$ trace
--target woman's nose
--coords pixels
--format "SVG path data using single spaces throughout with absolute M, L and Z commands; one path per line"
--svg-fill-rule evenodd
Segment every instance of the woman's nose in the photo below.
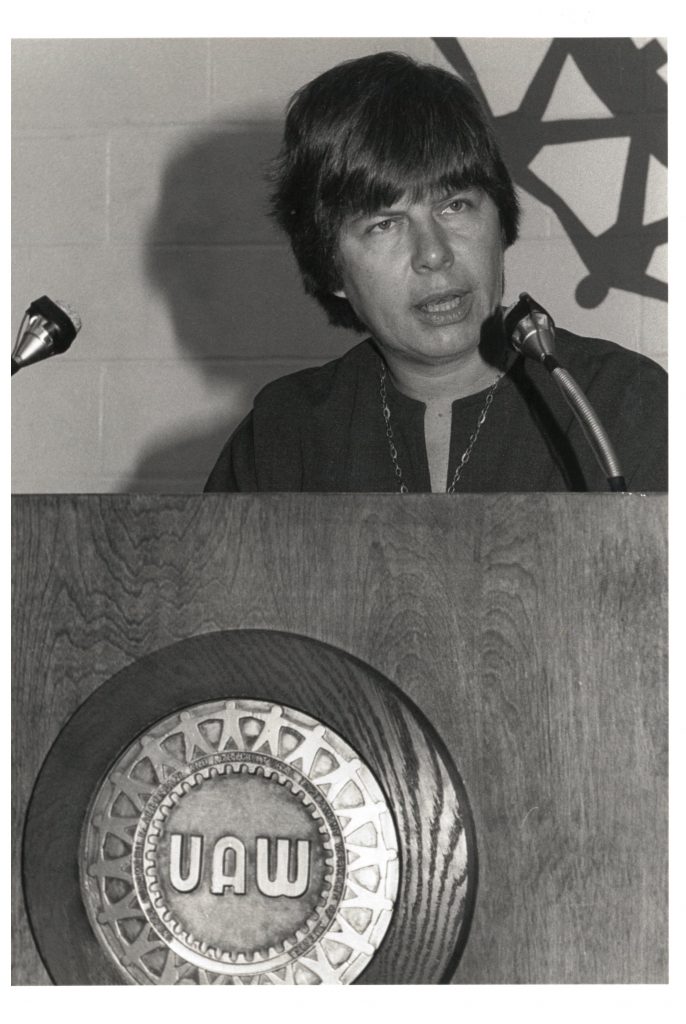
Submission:
M 444 229 L 432 218 L 427 224 L 416 225 L 414 231 L 413 266 L 416 272 L 434 271 L 448 267 L 453 264 L 453 253 Z

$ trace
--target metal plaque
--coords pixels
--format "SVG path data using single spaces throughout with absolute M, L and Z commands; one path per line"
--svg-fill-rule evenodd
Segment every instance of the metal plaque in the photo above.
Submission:
M 389 927 L 398 887 L 398 839 L 386 798 L 370 770 L 342 738 L 308 715 L 277 704 L 253 700 L 226 700 L 197 705 L 161 720 L 129 746 L 110 769 L 94 797 L 83 830 L 80 855 L 81 892 L 94 933 L 129 984 L 311 984 L 352 982 L 370 961 Z

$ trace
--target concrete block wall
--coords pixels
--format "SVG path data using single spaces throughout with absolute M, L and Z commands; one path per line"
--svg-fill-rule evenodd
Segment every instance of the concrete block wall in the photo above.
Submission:
M 13 249 L 12 320 L 15 333 L 28 302 L 45 293 L 79 310 L 84 327 L 69 353 L 19 373 L 12 381 L 13 441 L 13 488 L 16 492 L 199 491 L 224 441 L 248 409 L 257 390 L 276 376 L 335 357 L 358 340 L 354 334 L 330 327 L 316 305 L 304 295 L 288 247 L 267 218 L 263 170 L 279 147 L 283 110 L 294 89 L 338 61 L 391 48 L 446 66 L 440 50 L 432 39 L 188 39 L 16 40 L 13 45 Z M 558 322 L 580 332 L 605 336 L 664 361 L 667 352 L 665 303 L 615 288 L 596 310 L 581 309 L 573 296 L 585 267 L 552 210 L 524 193 L 523 238 L 507 256 L 507 302 L 526 287 L 552 310 Z M 546 40 L 464 40 L 464 46 L 497 115 L 505 110 L 550 45 Z M 562 185 L 606 207 L 605 194 L 617 200 L 618 177 L 599 168 L 592 190 L 571 164 Z M 560 102 L 584 104 L 584 85 L 571 76 Z M 652 178 L 650 200 L 657 217 L 665 201 L 663 179 Z

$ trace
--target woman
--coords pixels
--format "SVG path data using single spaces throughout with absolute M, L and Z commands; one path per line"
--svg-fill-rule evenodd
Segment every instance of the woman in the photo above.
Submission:
M 523 491 L 606 490 L 606 480 L 570 410 L 543 368 L 510 355 L 502 325 L 503 255 L 517 239 L 519 211 L 516 193 L 492 132 L 472 92 L 454 75 L 399 54 L 385 52 L 335 66 L 295 94 L 289 108 L 273 198 L 274 217 L 289 236 L 307 290 L 326 310 L 332 323 L 370 335 L 340 359 L 273 381 L 258 394 L 254 407 L 226 445 L 206 484 L 206 491 Z M 560 329 L 557 333 L 558 358 L 581 386 L 608 429 L 631 490 L 666 490 L 666 374 L 653 362 L 607 341 L 580 338 Z

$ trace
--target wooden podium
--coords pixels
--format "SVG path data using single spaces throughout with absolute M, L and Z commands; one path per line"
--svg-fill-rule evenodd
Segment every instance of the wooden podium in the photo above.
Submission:
M 346 651 L 390 679 L 430 721 L 453 758 L 469 796 L 478 847 L 478 889 L 469 938 L 452 981 L 456 983 L 646 983 L 667 981 L 667 716 L 666 499 L 663 495 L 554 495 L 380 496 L 376 495 L 18 496 L 13 501 L 13 880 L 14 983 L 50 983 L 31 934 L 22 894 L 22 837 L 28 802 L 42 764 L 69 717 L 114 674 L 162 647 L 216 631 L 250 629 L 296 634 Z

